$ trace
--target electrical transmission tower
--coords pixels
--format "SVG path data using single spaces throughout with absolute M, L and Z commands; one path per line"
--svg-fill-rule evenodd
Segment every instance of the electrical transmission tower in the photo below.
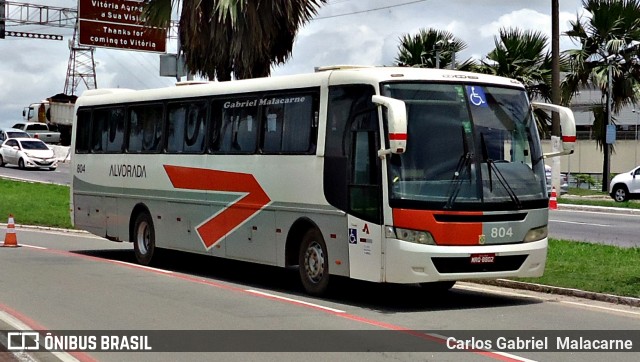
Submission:
M 74 29 L 73 39 L 69 43 L 70 53 L 64 91 L 68 95 L 75 95 L 78 86 L 82 80 L 87 89 L 95 89 L 97 86 L 95 68 L 94 53 L 95 47 L 78 46 L 77 34 L 78 14 L 77 9 L 5 1 L 1 1 L 5 6 L 5 11 L 0 17 L 6 21 L 22 25 L 39 25 L 63 28 L 70 28 Z M 63 40 L 62 36 L 47 34 L 41 34 L 26 32 L 5 31 L 5 36 L 52 40 Z
M 95 49 L 94 47 L 82 46 L 78 44 L 78 39 L 77 35 L 78 31 L 78 27 L 76 22 L 73 38 L 69 43 L 70 53 L 65 84 L 64 93 L 68 95 L 75 95 L 81 80 L 87 89 L 96 89 L 97 85 L 95 67 L 94 53 Z

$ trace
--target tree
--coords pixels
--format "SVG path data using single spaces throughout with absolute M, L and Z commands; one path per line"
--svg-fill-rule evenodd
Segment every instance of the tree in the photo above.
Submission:
M 317 13 L 317 8 L 327 0 L 183 0 L 179 24 L 180 51 L 184 54 L 187 67 L 192 71 L 206 76 L 211 79 L 230 80 L 232 75 L 238 79 L 269 76 L 272 64 L 283 64 L 290 57 L 296 32 Z M 145 15 L 148 25 L 165 26 L 170 22 L 172 5 L 177 6 L 178 0 L 146 0 Z
M 538 99 L 546 101 L 552 101 L 552 56 L 548 48 L 548 37 L 539 31 L 523 30 L 515 28 L 502 28 L 494 39 L 495 47 L 487 56 L 475 70 L 479 72 L 512 78 L 518 80 L 524 85 L 530 99 Z M 537 111 L 535 116 L 540 134 L 546 135 L 550 134 L 551 126 L 551 119 L 545 112 Z M 563 57 L 560 61 L 561 68 L 566 67 L 566 61 Z
M 482 60 L 478 70 L 484 73 L 513 78 L 523 83 L 531 99 L 539 99 L 550 102 L 552 89 L 551 85 L 552 65 L 552 58 L 548 47 L 549 43 L 547 36 L 538 31 L 522 30 L 515 28 L 501 28 L 498 36 L 494 37 L 495 48 Z
M 467 48 L 467 44 L 463 41 L 455 37 L 452 33 L 429 28 L 430 29 L 420 29 L 416 35 L 406 34 L 400 38 L 400 43 L 398 47 L 398 55 L 395 60 L 396 64 L 400 65 L 430 68 L 436 68 L 436 63 L 439 63 L 439 68 L 448 68 L 454 60 L 455 54 Z M 460 64 L 455 64 L 455 68 L 468 67 L 470 62 L 469 60 Z
M 640 16 L 640 6 L 637 0 L 630 1 L 608 0 L 583 0 L 583 7 L 592 15 L 587 18 L 577 17 L 570 25 L 570 30 L 565 33 L 579 44 L 580 48 L 569 50 L 565 52 L 570 62 L 570 71 L 562 82 L 563 103 L 568 104 L 570 99 L 583 88 L 595 87 L 601 90 L 601 103 L 593 106 L 595 136 L 600 149 L 605 145 L 606 97 L 608 90 L 608 72 L 611 65 L 612 82 L 612 114 L 616 114 L 624 107 L 639 102 L 638 94 L 640 83 L 640 65 L 638 61 L 638 50 L 635 41 L 640 40 L 640 25 L 637 20 Z
M 583 87 L 598 87 L 602 93 L 601 103 L 591 107 L 594 117 L 594 133 L 598 146 L 604 153 L 602 190 L 606 192 L 609 184 L 609 156 L 611 152 L 610 145 L 606 143 L 606 127 L 610 119 L 624 107 L 638 102 L 638 92 L 640 88 L 640 66 L 638 58 L 638 40 L 640 40 L 640 3 L 636 0 L 583 0 L 583 6 L 591 15 L 585 18 L 577 17 L 566 34 L 579 44 L 580 48 L 567 51 L 566 53 L 571 61 L 571 71 L 562 83 L 563 97 L 567 101 Z M 610 115 L 607 101 L 611 106 Z M 607 100 L 609 93 L 612 99 Z

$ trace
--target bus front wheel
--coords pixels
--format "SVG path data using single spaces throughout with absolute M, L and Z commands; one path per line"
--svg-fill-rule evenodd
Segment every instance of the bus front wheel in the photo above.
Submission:
M 316 229 L 310 229 L 305 233 L 300 247 L 299 258 L 299 270 L 301 281 L 305 290 L 312 295 L 320 295 L 324 293 L 328 287 L 329 277 L 328 258 L 326 245 L 320 232 Z
M 150 265 L 155 251 L 155 233 L 152 219 L 148 213 L 142 211 L 136 218 L 133 230 L 132 231 L 132 239 L 134 246 L 135 257 L 140 264 L 145 265 Z

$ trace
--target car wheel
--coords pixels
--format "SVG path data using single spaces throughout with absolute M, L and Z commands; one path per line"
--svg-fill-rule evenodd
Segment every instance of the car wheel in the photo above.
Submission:
M 4 161 L 1 155 L 0 156 L 0 167 L 4 167 L 5 165 Z
M 612 196 L 616 202 L 623 202 L 628 200 L 628 192 L 625 186 L 623 185 L 616 185 L 613 190 Z
M 25 169 L 25 164 L 23 159 L 21 157 L 18 162 L 18 165 L 19 169 Z

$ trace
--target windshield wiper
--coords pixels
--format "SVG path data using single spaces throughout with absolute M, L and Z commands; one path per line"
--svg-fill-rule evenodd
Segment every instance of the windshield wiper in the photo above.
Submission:
M 492 170 L 496 173 L 496 178 L 505 190 L 518 209 L 522 208 L 522 204 L 514 191 L 510 186 L 508 182 L 497 166 L 495 165 L 495 161 L 488 157 L 488 153 L 483 133 L 480 133 L 483 160 L 487 165 L 489 181 L 489 188 L 492 193 L 493 191 Z
M 447 192 L 448 198 L 447 202 L 444 207 L 444 209 L 450 209 L 458 196 L 463 181 L 461 172 L 465 171 L 464 174 L 469 174 L 469 180 L 471 179 L 469 170 L 471 162 L 473 158 L 473 154 L 469 150 L 468 143 L 465 132 L 464 126 L 461 127 L 462 131 L 464 154 L 460 158 L 450 184 Z

